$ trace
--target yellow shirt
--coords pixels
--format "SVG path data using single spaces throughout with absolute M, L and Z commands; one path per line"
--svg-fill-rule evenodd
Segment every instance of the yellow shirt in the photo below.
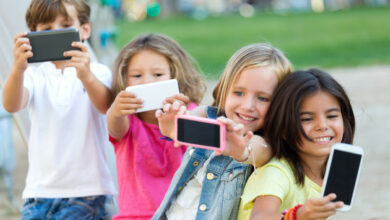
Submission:
M 241 200 L 238 216 L 238 220 L 248 220 L 250 217 L 254 202 L 257 197 L 267 195 L 279 197 L 282 203 L 279 209 L 280 213 L 284 211 L 285 209 L 290 208 L 298 204 L 303 204 L 308 198 L 317 198 L 321 197 L 321 187 L 305 176 L 305 183 L 303 187 L 297 185 L 294 176 L 293 171 L 286 160 L 283 159 L 279 160 L 275 158 L 262 167 L 257 168 L 257 174 L 253 173 L 249 178 L 245 186 Z

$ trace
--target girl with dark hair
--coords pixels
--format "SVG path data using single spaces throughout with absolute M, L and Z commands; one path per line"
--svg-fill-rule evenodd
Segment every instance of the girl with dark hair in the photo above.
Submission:
M 288 219 L 326 219 L 335 213 L 335 209 L 343 207 L 343 202 L 334 202 L 336 194 L 330 194 L 320 199 L 326 164 L 333 144 L 340 142 L 352 144 L 355 128 L 355 119 L 349 99 L 341 85 L 328 74 L 318 69 L 311 69 L 306 71 L 297 71 L 285 77 L 275 91 L 264 125 L 265 138 L 271 147 L 274 158 L 264 166 L 258 169 L 258 174 L 252 174 L 245 187 L 243 194 L 239 212 L 239 219 L 280 219 L 283 210 L 287 210 L 283 218 Z

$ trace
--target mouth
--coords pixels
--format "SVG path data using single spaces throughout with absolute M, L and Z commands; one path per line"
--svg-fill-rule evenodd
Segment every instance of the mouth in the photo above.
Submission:
M 254 121 L 258 118 L 254 117 L 252 117 L 250 116 L 237 113 L 236 116 L 237 114 L 238 118 L 242 119 L 243 121 L 250 122 Z
M 314 142 L 322 143 L 326 143 L 332 140 L 333 138 L 332 136 L 328 136 L 326 137 L 312 138 L 311 140 Z

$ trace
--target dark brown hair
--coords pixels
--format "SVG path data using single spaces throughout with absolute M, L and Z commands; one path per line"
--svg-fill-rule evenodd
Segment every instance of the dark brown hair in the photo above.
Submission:
M 317 69 L 310 69 L 306 71 L 297 71 L 290 74 L 285 77 L 276 89 L 267 114 L 264 127 L 265 137 L 271 147 L 273 155 L 279 158 L 284 158 L 288 161 L 294 172 L 297 184 L 303 185 L 305 176 L 301 160 L 298 153 L 300 151 L 299 146 L 302 144 L 301 133 L 304 138 L 309 139 L 305 133 L 301 124 L 299 111 L 301 104 L 306 97 L 319 91 L 327 92 L 336 98 L 340 106 L 343 120 L 344 132 L 341 142 L 351 144 L 353 140 L 355 129 L 355 119 L 352 107 L 348 97 L 342 86 L 327 73 Z M 325 165 L 322 170 L 325 171 Z
M 36 31 L 36 28 L 39 23 L 46 23 L 54 21 L 58 15 L 63 15 L 68 20 L 69 16 L 66 9 L 65 4 L 69 4 L 74 6 L 77 12 L 77 16 L 81 25 L 89 22 L 90 16 L 90 8 L 85 0 L 32 0 L 27 10 L 25 15 L 26 23 L 28 27 L 31 31 Z

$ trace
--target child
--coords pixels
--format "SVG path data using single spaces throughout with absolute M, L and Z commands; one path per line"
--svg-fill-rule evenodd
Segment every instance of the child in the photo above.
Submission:
M 5 109 L 9 112 L 15 112 L 27 107 L 31 121 L 31 126 L 28 151 L 29 167 L 23 196 L 26 200 L 22 212 L 22 219 L 100 219 L 105 215 L 104 205 L 107 195 L 112 195 L 115 190 L 107 164 L 104 152 L 105 141 L 107 136 L 104 115 L 111 102 L 111 95 L 109 89 L 111 81 L 111 72 L 106 66 L 96 63 L 90 63 L 89 54 L 84 43 L 75 41 L 71 45 L 81 49 L 64 52 L 64 56 L 70 56 L 71 60 L 38 63 L 34 65 L 28 65 L 27 59 L 33 55 L 31 46 L 25 32 L 15 35 L 14 42 L 14 64 L 3 89 L 3 102 Z M 82 0 L 32 0 L 26 12 L 26 22 L 31 31 L 51 30 L 65 28 L 75 28 L 79 30 L 81 40 L 86 40 L 90 35 L 90 25 L 89 21 L 90 7 Z
M 136 110 L 142 106 L 142 101 L 133 94 L 124 90 L 128 86 L 150 83 L 172 79 L 177 79 L 180 91 L 186 95 L 178 94 L 170 99 L 180 101 L 184 104 L 189 104 L 189 109 L 195 106 L 201 101 L 205 88 L 204 84 L 200 81 L 200 76 L 192 64 L 189 55 L 172 39 L 163 35 L 149 34 L 139 36 L 124 47 L 119 54 L 114 66 L 114 79 L 112 87 L 116 98 L 108 112 L 107 118 L 110 141 L 113 143 L 116 155 L 119 192 L 118 200 L 119 204 L 119 213 L 113 219 L 150 219 L 162 200 L 170 183 L 174 173 L 180 165 L 185 149 L 175 149 L 172 142 L 163 139 L 158 127 L 154 110 L 135 114 Z
M 227 124 L 227 152 L 221 152 L 225 155 L 217 156 L 214 151 L 197 148 L 188 148 L 179 169 L 176 173 L 161 205 L 152 219 L 236 219 L 240 198 L 244 185 L 252 170 L 248 164 L 250 155 L 255 156 L 259 166 L 267 162 L 271 156 L 268 149 L 259 144 L 262 140 L 258 135 L 262 133 L 263 122 L 274 90 L 278 83 L 291 69 L 290 63 L 281 51 L 267 44 L 253 44 L 240 49 L 231 57 L 214 91 L 213 95 L 215 100 L 213 106 L 195 109 L 191 114 L 215 119 L 220 115 L 227 116 L 217 119 Z M 181 112 L 179 104 L 175 103 L 171 106 L 168 104 L 164 106 L 163 111 L 157 112 L 159 124 L 163 134 L 173 138 L 172 127 L 172 116 Z
M 306 71 L 298 71 L 291 74 L 284 79 L 276 90 L 265 123 L 265 137 L 270 146 L 275 157 L 266 165 L 258 169 L 258 174 L 250 177 L 245 187 L 239 211 L 239 219 L 279 219 L 283 210 L 289 209 L 283 219 L 325 219 L 334 214 L 336 208 L 342 207 L 342 202 L 331 202 L 336 198 L 336 194 L 330 194 L 320 198 L 326 164 L 332 145 L 339 142 L 352 143 L 355 127 L 355 121 L 353 111 L 349 100 L 343 88 L 328 74 L 316 69 L 311 69 Z

